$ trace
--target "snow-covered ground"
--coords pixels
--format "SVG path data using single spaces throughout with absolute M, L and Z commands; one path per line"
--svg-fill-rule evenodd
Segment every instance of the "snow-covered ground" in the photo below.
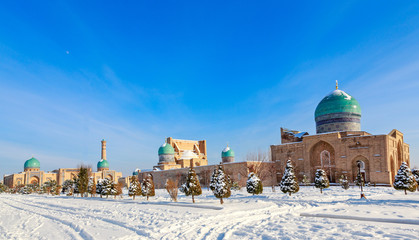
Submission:
M 203 194 L 195 198 L 197 203 L 191 204 L 191 198 L 179 193 L 179 203 L 173 203 L 165 190 L 156 190 L 156 195 L 147 202 L 144 197 L 137 197 L 134 201 L 126 195 L 123 199 L 79 198 L 63 196 L 56 197 L 41 195 L 22 195 L 0 194 L 0 239 L 242 239 L 362 239 L 366 238 L 387 239 L 419 239 L 419 192 L 405 194 L 401 191 L 397 191 L 392 188 L 366 188 L 367 201 L 359 199 L 359 189 L 351 187 L 347 192 L 339 187 L 326 188 L 323 194 L 312 187 L 301 187 L 297 194 L 289 196 L 277 191 L 273 193 L 270 188 L 265 188 L 263 195 L 253 196 L 246 193 L 244 188 L 239 191 L 234 191 L 222 206 L 211 192 L 203 188 Z

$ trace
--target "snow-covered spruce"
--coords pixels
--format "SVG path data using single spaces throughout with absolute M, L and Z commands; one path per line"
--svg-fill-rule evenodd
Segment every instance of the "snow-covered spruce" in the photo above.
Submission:
M 149 173 L 145 179 L 143 179 L 141 186 L 142 195 L 147 197 L 147 199 L 148 201 L 150 196 L 155 196 L 154 184 L 152 175 L 150 174 Z
M 133 200 L 135 200 L 135 196 L 139 196 L 142 195 L 141 186 L 137 177 L 136 176 L 132 176 L 131 178 L 130 176 L 130 185 L 128 191 L 128 195 L 133 197 Z
M 320 192 L 322 193 L 322 190 L 329 187 L 329 180 L 327 176 L 325 171 L 322 169 L 317 169 L 315 175 L 315 182 L 314 180 L 315 186 L 316 188 L 320 188 Z
M 418 192 L 419 190 L 419 169 L 412 169 L 412 174 L 414 175 L 415 179 L 418 184 Z
M 287 160 L 286 168 L 285 169 L 284 174 L 279 185 L 280 186 L 280 190 L 284 193 L 288 193 L 291 196 L 292 193 L 295 193 L 299 191 L 299 186 L 298 181 L 294 173 L 294 171 L 291 160 L 289 160 L 291 159 Z
M 347 180 L 347 176 L 342 175 L 340 179 L 339 180 L 340 186 L 344 189 L 346 190 L 349 189 L 349 181 Z
M 254 195 L 257 194 L 261 194 L 263 191 L 263 186 L 261 181 L 257 175 L 255 173 L 251 172 L 252 173 L 249 173 L 247 182 L 246 183 L 246 188 L 247 192 Z
M 414 176 L 411 171 L 406 162 L 403 162 L 400 167 L 395 177 L 395 180 L 393 184 L 394 188 L 398 190 L 404 190 L 405 194 L 407 194 L 407 191 L 413 192 L 417 190 L 418 184 L 416 181 Z
M 96 189 L 96 193 L 99 194 L 100 194 L 101 199 L 102 197 L 102 191 L 104 187 L 104 179 L 99 179 L 97 180 Z
M 101 195 L 105 195 L 108 198 L 109 195 L 116 195 L 117 193 L 116 185 L 111 179 L 107 178 L 106 178 L 102 181 L 102 188 Z
M 192 202 L 195 203 L 194 196 L 198 196 L 202 194 L 202 190 L 197 176 L 194 169 L 191 167 L 189 170 L 188 175 L 184 184 L 182 184 L 180 191 L 184 193 L 185 193 L 186 196 L 192 196 Z
M 88 195 L 89 193 L 91 197 L 95 196 L 96 192 L 96 185 L 94 181 L 94 178 L 93 177 L 89 177 L 88 188 L 87 187 Z
M 214 169 L 214 171 L 211 177 L 210 189 L 212 190 L 215 196 L 216 197 L 220 199 L 220 203 L 223 204 L 223 198 L 227 198 L 230 197 L 231 193 L 231 181 L 228 175 L 225 174 L 221 165 L 218 168 Z

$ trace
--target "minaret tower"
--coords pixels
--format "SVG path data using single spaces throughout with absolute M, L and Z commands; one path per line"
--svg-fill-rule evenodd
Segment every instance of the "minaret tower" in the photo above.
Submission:
M 101 142 L 102 144 L 101 159 L 106 160 L 106 142 L 103 138 Z
M 110 170 L 109 169 L 109 164 L 107 160 L 106 159 L 106 141 L 103 139 L 102 138 L 101 145 L 102 143 L 101 160 L 98 162 L 97 167 L 98 171 Z

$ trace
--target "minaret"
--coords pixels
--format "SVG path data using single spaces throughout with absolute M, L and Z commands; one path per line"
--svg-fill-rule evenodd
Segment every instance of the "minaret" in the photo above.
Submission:
M 101 159 L 106 160 L 106 142 L 103 138 L 101 142 L 102 144 Z

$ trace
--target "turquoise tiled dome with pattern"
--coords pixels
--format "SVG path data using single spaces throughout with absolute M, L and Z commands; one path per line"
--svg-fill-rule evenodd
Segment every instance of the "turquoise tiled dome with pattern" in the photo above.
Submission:
M 168 154 L 173 155 L 175 154 L 174 148 L 169 144 L 165 143 L 158 149 L 158 155 Z
M 235 155 L 234 151 L 229 147 L 227 146 L 222 152 L 221 154 L 222 158 L 227 157 L 234 157 Z
M 103 159 L 101 160 L 97 163 L 97 169 L 105 168 L 109 168 L 109 164 L 107 160 Z
M 315 111 L 315 117 L 318 117 L 322 115 L 334 113 L 347 112 L 353 113 L 361 115 L 361 109 L 359 104 L 357 100 L 348 94 L 341 90 L 335 90 L 322 99 L 318 105 Z
M 360 119 L 361 121 L 361 109 L 359 104 L 357 100 L 350 95 L 345 92 L 341 90 L 336 89 L 329 94 L 321 100 L 317 107 L 315 111 L 315 115 L 316 127 L 317 134 L 330 132 L 345 131 L 361 131 Z
M 33 157 L 31 158 L 26 161 L 25 161 L 24 165 L 24 169 L 31 168 L 40 168 L 40 162 L 35 158 Z

